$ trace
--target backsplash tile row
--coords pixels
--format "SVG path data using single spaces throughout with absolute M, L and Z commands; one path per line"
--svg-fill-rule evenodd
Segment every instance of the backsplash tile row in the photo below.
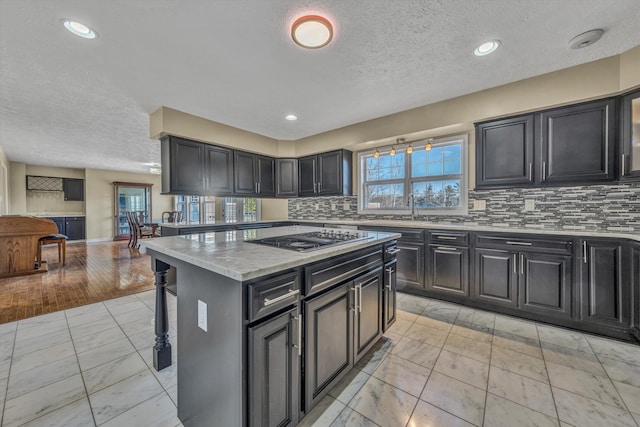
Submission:
M 416 220 L 448 224 L 480 225 L 504 227 L 558 229 L 569 229 L 595 231 L 618 231 L 640 232 L 640 183 L 625 183 L 621 184 L 578 186 L 567 187 L 502 189 L 477 191 L 473 190 L 469 192 L 469 214 L 462 216 L 416 215 Z M 347 196 L 345 197 L 321 197 L 288 199 L 288 217 L 293 220 L 320 220 L 324 219 L 371 220 L 410 220 L 410 215 L 358 215 L 357 210 L 357 196 Z M 473 210 L 474 203 L 480 200 L 486 201 L 486 210 Z M 534 200 L 535 210 L 525 211 L 525 200 Z

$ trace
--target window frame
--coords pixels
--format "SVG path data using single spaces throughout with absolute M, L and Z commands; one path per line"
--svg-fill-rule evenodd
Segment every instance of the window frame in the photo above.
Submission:
M 406 147 L 396 148 L 397 153 L 405 153 L 405 177 L 399 180 L 393 179 L 378 181 L 383 184 L 402 183 L 404 190 L 403 197 L 405 201 L 403 208 L 364 208 L 365 196 L 365 178 L 366 170 L 365 163 L 367 158 L 372 156 L 376 149 L 358 152 L 358 204 L 357 213 L 363 215 L 411 215 L 411 210 L 406 204 L 414 182 L 443 181 L 460 177 L 460 200 L 461 206 L 457 208 L 421 208 L 416 206 L 415 211 L 416 216 L 468 215 L 468 185 L 469 179 L 468 156 L 468 133 L 434 139 L 431 143 L 434 148 L 450 145 L 461 142 L 461 174 L 440 175 L 436 177 L 421 177 L 415 178 L 411 177 L 411 154 L 406 154 Z M 427 139 L 410 143 L 414 146 L 427 143 Z M 387 155 L 389 151 L 387 149 L 383 154 Z

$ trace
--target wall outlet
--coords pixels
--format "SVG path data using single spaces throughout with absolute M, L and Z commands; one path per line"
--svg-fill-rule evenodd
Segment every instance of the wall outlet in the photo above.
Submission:
M 348 202 L 344 202 L 343 207 L 344 210 L 349 210 L 350 208 L 350 203 Z
M 532 199 L 526 199 L 524 203 L 524 211 L 534 211 L 535 209 L 535 201 Z
M 486 201 L 484 200 L 474 200 L 473 206 L 473 210 L 475 211 L 479 211 L 486 210 Z
M 198 327 L 204 331 L 207 332 L 207 304 L 200 300 L 198 300 Z
M 336 210 L 336 205 L 335 203 L 331 203 L 331 210 L 334 211 Z
M 315 211 L 319 211 L 319 203 L 315 203 Z

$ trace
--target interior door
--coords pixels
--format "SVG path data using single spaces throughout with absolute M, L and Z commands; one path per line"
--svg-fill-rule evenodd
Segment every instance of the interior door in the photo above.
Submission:
M 143 219 L 143 222 L 150 222 L 153 218 L 151 208 L 151 190 L 152 184 L 136 183 L 114 182 L 115 205 L 114 220 L 114 230 L 115 240 L 129 239 L 129 228 L 125 212 L 130 211 L 137 212 L 138 216 Z

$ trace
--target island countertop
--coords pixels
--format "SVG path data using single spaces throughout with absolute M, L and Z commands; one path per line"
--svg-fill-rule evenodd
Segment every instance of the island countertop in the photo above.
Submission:
M 305 252 L 300 252 L 245 242 L 249 240 L 317 231 L 317 227 L 301 226 L 287 226 L 283 227 L 216 232 L 157 238 L 140 241 L 141 248 L 148 249 L 239 281 L 244 281 L 329 258 L 399 238 L 401 234 L 366 231 L 359 232 L 369 237 L 367 239 L 333 245 Z

